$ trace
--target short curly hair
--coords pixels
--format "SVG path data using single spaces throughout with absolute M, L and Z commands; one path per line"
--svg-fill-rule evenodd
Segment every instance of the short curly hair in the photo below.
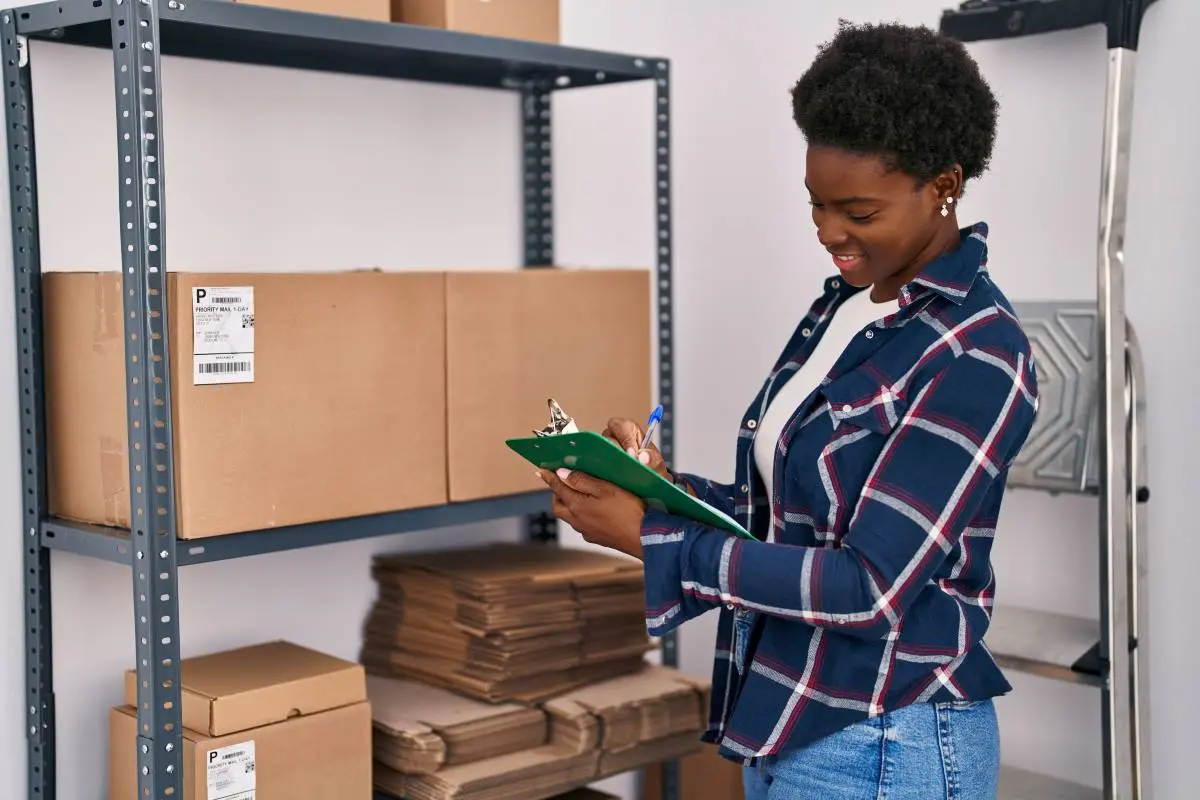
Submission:
M 998 103 L 975 62 L 961 43 L 924 27 L 911 27 L 893 23 L 853 25 L 841 19 L 837 35 L 819 48 L 819 55 L 791 91 L 794 120 L 811 145 L 828 146 L 857 153 L 881 156 L 888 165 L 926 182 L 957 163 L 962 168 L 964 182 L 981 176 L 989 165 L 996 134 Z

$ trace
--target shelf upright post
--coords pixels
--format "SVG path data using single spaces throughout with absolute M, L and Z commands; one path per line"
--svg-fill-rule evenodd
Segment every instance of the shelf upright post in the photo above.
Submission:
M 22 482 L 22 526 L 25 614 L 25 720 L 28 796 L 40 800 L 54 800 L 56 791 L 55 715 L 53 681 L 50 551 L 41 544 L 40 526 L 47 510 L 42 324 L 41 272 L 31 71 L 27 39 L 18 35 L 14 11 L 0 12 L 0 45 L 3 49 L 5 107 L 7 127 L 14 280 Z
M 672 238 L 670 64 L 665 60 L 658 60 L 655 65 L 654 143 L 655 149 L 655 268 L 657 305 L 658 383 L 658 402 L 663 406 L 663 416 L 658 429 L 660 450 L 666 463 L 673 464 L 675 456 L 674 443 L 675 435 L 673 321 L 673 245 Z M 679 763 L 675 759 L 662 762 L 662 800 L 679 800 Z M 678 667 L 677 632 L 669 632 L 661 641 L 663 664 L 670 667 Z
M 544 268 L 554 266 L 554 228 L 553 199 L 551 87 L 540 81 L 528 81 L 522 88 L 520 98 L 521 112 L 523 255 L 524 268 Z M 531 540 L 541 542 L 555 542 L 558 538 L 557 520 L 549 513 L 540 513 L 528 517 L 528 535 Z
M 152 800 L 183 796 L 183 760 L 180 688 L 179 602 L 177 594 L 176 530 L 168 332 L 165 297 L 166 273 L 159 0 L 111 0 L 111 23 L 115 78 L 122 271 L 125 318 L 126 382 L 131 523 L 131 570 L 133 577 L 136 648 L 138 797 Z

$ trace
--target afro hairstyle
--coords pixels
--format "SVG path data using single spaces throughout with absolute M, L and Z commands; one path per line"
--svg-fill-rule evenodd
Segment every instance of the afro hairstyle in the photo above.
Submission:
M 908 173 L 920 181 L 929 181 L 956 164 L 962 168 L 964 182 L 981 176 L 989 165 L 996 134 L 998 103 L 971 56 L 961 43 L 923 27 L 911 27 L 893 23 L 853 25 L 842 19 L 837 35 L 819 48 L 818 57 L 791 90 L 793 117 L 809 144 L 880 157 L 891 168 Z

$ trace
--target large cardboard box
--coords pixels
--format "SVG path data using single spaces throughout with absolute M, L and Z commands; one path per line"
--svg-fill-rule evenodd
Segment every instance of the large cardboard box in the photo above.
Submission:
M 188 539 L 445 503 L 447 496 L 444 278 L 441 274 L 364 272 L 333 273 L 169 274 L 167 288 L 178 536 Z M 48 273 L 43 277 L 50 514 L 93 524 L 126 527 L 130 525 L 122 290 L 119 273 Z
M 560 42 L 560 0 L 394 0 L 393 10 L 395 21 L 477 34 L 536 41 L 553 44 Z
M 652 403 L 651 272 L 643 269 L 531 269 L 496 272 L 453 272 L 447 275 L 446 292 L 449 491 L 451 500 L 459 501 L 545 489 L 530 467 L 503 443 L 509 437 L 526 436 L 548 424 L 547 398 L 555 398 L 583 429 L 602 430 L 609 419 L 619 415 L 644 422 Z
M 371 713 L 362 666 L 284 642 L 274 642 L 181 661 L 180 668 L 184 749 L 183 800 L 204 800 L 215 797 L 285 797 L 291 800 L 369 800 L 372 796 L 371 759 Z M 136 676 L 131 670 L 125 675 L 126 705 L 110 710 L 109 753 L 109 800 L 137 800 L 137 763 Z

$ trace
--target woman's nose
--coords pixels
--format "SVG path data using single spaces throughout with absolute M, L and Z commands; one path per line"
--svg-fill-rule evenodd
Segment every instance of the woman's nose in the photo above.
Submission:
M 843 244 L 848 240 L 848 236 L 845 230 L 841 226 L 825 221 L 823 221 L 817 224 L 817 234 L 819 242 L 823 247 L 828 248 L 839 246 Z

